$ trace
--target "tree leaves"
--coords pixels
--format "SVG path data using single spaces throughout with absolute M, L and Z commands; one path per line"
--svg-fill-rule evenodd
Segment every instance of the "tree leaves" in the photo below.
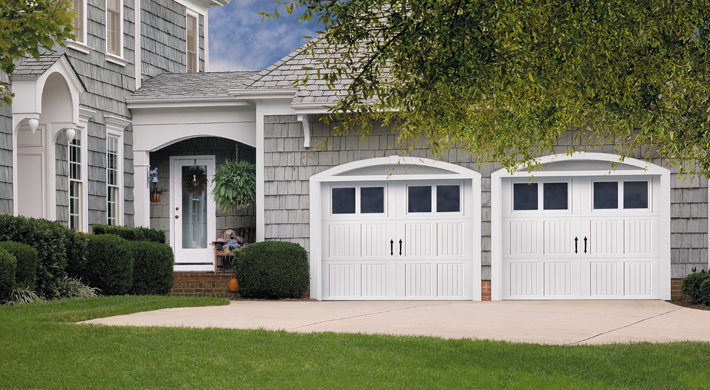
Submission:
M 0 71 L 8 75 L 12 75 L 16 61 L 28 54 L 39 60 L 40 47 L 51 49 L 56 42 L 64 47 L 64 39 L 74 39 L 72 23 L 75 17 L 72 2 L 68 0 L 0 0 Z M 5 104 L 11 104 L 13 96 L 7 83 L 0 81 L 0 94 Z
M 439 156 L 456 145 L 482 161 L 499 161 L 508 170 L 533 160 L 536 156 L 561 152 L 556 140 L 571 129 L 578 129 L 574 146 L 566 149 L 569 154 L 583 145 L 613 145 L 606 149 L 623 157 L 663 158 L 684 172 L 710 175 L 710 118 L 707 99 L 710 94 L 710 0 L 673 1 L 659 0 L 559 1 L 477 2 L 448 0 L 299 0 L 304 20 L 315 20 L 324 25 L 324 34 L 306 45 L 305 51 L 318 54 L 320 77 L 334 90 L 347 82 L 347 94 L 341 96 L 330 117 L 341 121 L 336 130 L 343 135 L 356 129 L 366 135 L 376 121 L 391 126 L 403 148 L 429 147 Z

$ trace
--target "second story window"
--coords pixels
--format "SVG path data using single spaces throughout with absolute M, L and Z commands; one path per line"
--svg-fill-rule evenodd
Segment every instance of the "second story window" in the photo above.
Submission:
M 198 30 L 197 17 L 189 14 L 187 16 L 187 72 L 198 72 Z
M 76 13 L 76 17 L 73 24 L 75 37 L 74 41 L 85 44 L 85 17 L 84 19 L 85 11 L 84 0 L 73 0 L 73 7 Z
M 118 199 L 119 195 L 119 181 L 118 148 L 119 140 L 115 137 L 108 137 L 107 140 L 107 218 L 107 225 L 117 225 L 118 221 L 118 207 L 119 203 Z
M 106 38 L 107 46 L 107 53 L 120 57 L 122 56 L 122 20 L 121 16 L 122 0 L 107 0 L 106 14 L 107 20 L 106 24 L 107 34 Z

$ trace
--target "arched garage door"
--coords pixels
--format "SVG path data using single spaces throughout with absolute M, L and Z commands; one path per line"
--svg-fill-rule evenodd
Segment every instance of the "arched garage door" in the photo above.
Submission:
M 330 176 L 319 184 L 319 225 L 319 240 L 312 240 L 312 248 L 317 244 L 319 251 L 312 251 L 311 272 L 319 281 L 311 280 L 320 286 L 320 298 L 326 300 L 469 300 L 480 297 L 480 180 L 465 175 L 440 168 L 445 163 L 418 160 L 410 166 L 401 165 L 395 170 L 389 158 L 368 161 L 386 163 L 358 167 Z M 320 257 L 315 265 L 313 257 Z

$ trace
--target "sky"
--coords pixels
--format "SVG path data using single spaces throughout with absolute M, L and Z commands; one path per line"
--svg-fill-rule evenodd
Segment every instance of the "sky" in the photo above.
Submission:
M 279 9 L 280 19 L 270 20 L 266 17 L 262 23 L 259 11 L 272 12 L 278 5 L 275 0 L 232 0 L 229 4 L 223 7 L 213 7 L 209 9 L 209 39 L 210 71 L 257 70 L 262 70 L 289 54 L 308 41 L 303 36 L 316 36 L 315 31 L 319 29 L 315 23 L 309 24 L 305 22 L 297 23 L 302 11 L 294 11 L 294 15 L 289 15 L 281 5 Z

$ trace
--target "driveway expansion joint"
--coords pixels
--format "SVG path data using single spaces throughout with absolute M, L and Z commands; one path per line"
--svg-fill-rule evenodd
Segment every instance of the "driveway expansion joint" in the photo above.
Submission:
M 376 312 L 357 315 L 353 316 L 337 318 L 321 321 L 316 322 L 287 329 L 287 331 L 291 331 L 312 326 L 320 324 L 333 322 L 351 319 L 371 316 L 389 313 L 394 312 L 403 311 L 423 307 L 421 306 L 411 306 L 407 307 Z M 450 302 L 442 302 L 437 304 L 433 304 L 425 305 L 423 306 L 439 306 L 448 305 L 456 303 L 452 301 Z
M 579 344 L 601 336 L 607 334 L 626 328 L 628 328 L 651 319 L 663 316 L 667 314 L 681 310 L 682 308 L 671 310 L 663 313 L 644 318 L 635 322 L 606 331 L 578 341 L 565 344 L 570 346 Z

